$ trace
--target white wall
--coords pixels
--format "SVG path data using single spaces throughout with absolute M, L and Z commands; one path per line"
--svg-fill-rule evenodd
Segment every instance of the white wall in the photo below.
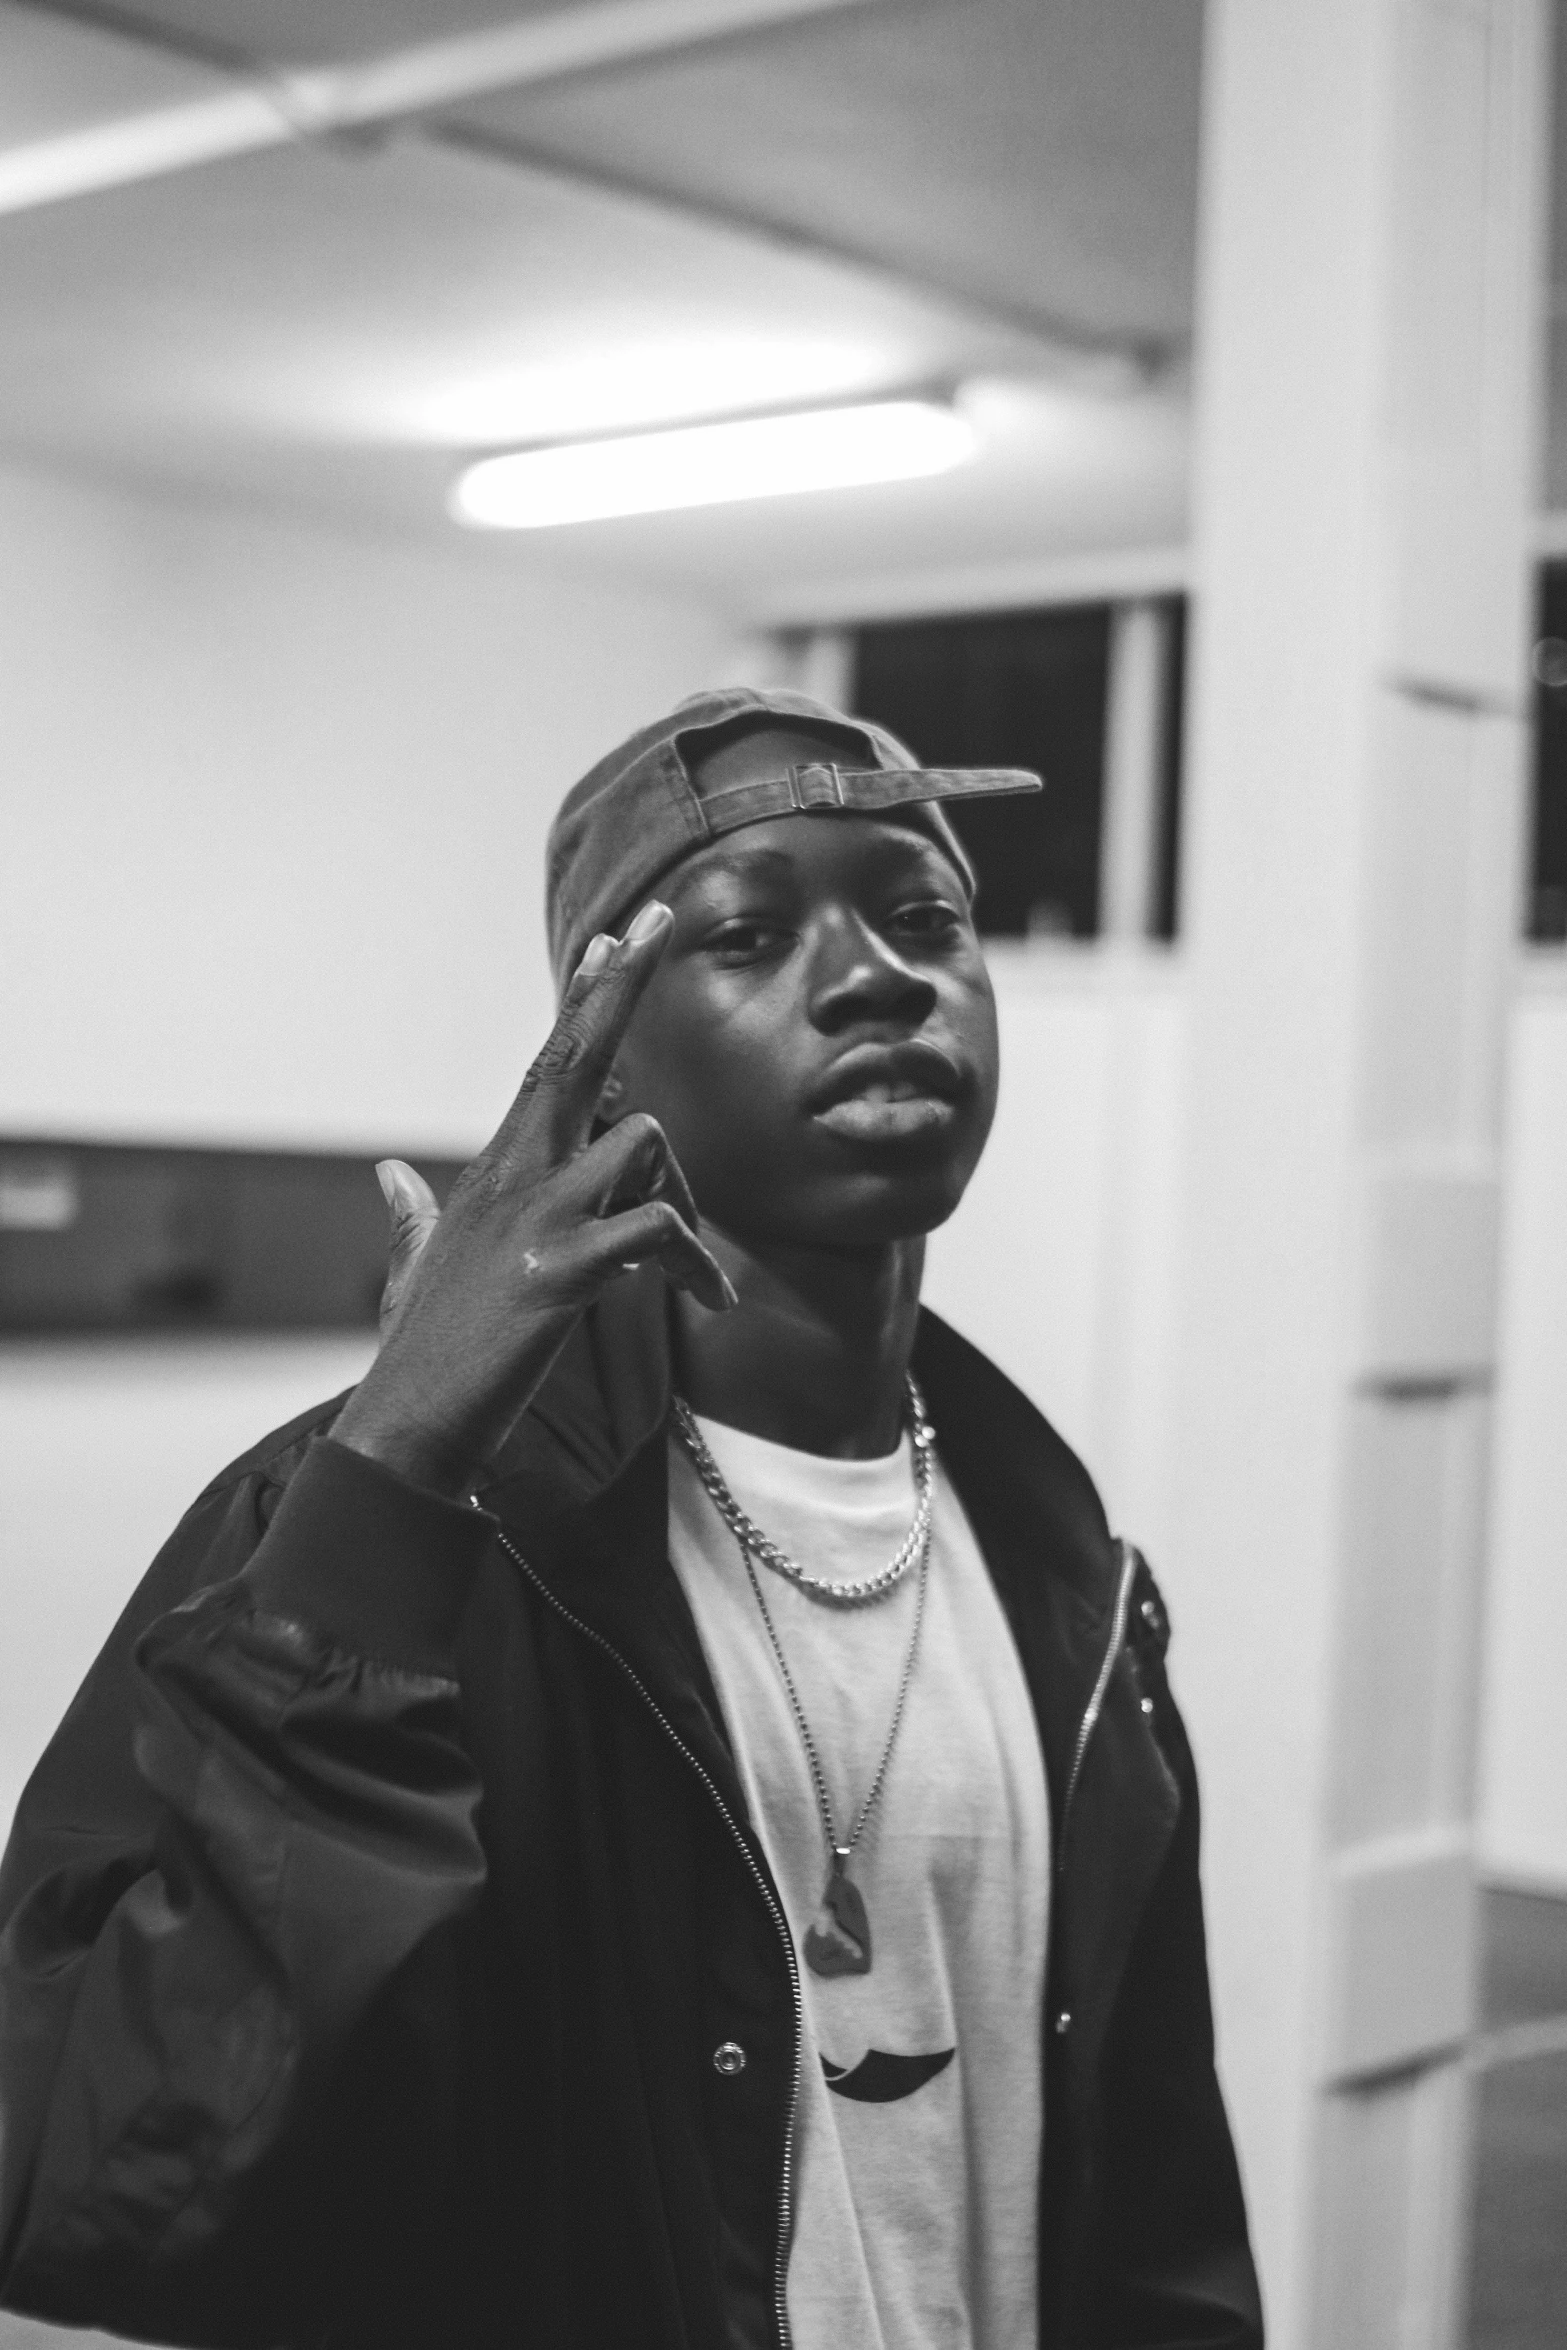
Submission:
M 720 619 L 694 606 L 554 582 L 487 549 L 452 552 L 0 471 L 0 1131 L 51 1129 L 93 1135 L 463 1149 L 484 1137 L 507 1102 L 549 1011 L 542 942 L 542 838 L 555 805 L 573 778 L 630 727 L 734 667 L 737 647 Z

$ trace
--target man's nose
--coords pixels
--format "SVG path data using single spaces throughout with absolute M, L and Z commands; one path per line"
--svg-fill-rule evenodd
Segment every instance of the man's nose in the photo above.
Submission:
M 891 942 L 858 915 L 843 914 L 823 924 L 814 947 L 810 1011 L 817 1026 L 830 1034 L 861 1020 L 882 1020 L 914 1025 L 926 1018 L 936 1002 L 936 990 L 930 979 L 906 962 Z

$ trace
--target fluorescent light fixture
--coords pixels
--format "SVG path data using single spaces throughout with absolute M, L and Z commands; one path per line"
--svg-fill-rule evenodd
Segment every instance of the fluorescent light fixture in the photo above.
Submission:
M 526 529 L 930 476 L 950 470 L 974 453 L 974 430 L 953 408 L 931 399 L 904 398 L 712 423 L 560 445 L 482 458 L 462 473 L 449 506 L 457 520 L 480 527 Z

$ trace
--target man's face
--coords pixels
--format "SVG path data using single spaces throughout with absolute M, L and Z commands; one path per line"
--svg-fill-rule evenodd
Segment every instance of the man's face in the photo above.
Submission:
M 703 1217 L 737 1240 L 811 1247 L 860 1247 L 933 1230 L 955 1209 L 982 1151 L 994 1115 L 998 1070 L 994 998 L 958 874 L 933 840 L 888 818 L 833 814 L 778 817 L 728 835 L 678 866 L 661 892 L 676 916 L 671 939 L 623 1040 L 607 1114 L 647 1110 L 663 1124 Z M 766 737 L 740 746 L 761 773 L 778 771 Z

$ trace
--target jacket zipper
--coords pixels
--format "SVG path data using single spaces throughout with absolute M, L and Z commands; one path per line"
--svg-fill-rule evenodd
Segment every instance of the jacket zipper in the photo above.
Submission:
M 786 2275 L 791 2213 L 794 2142 L 800 2088 L 803 2023 L 801 1984 L 792 1936 L 777 1901 L 711 1775 L 684 1742 L 632 1667 L 608 1640 L 564 1606 L 501 1529 L 497 1530 L 501 1545 L 556 1614 L 607 1656 L 637 1692 L 658 1724 L 706 1788 L 763 1899 L 779 1935 L 789 1973 L 794 2029 L 794 2049 L 791 2100 L 783 2153 L 774 2272 L 774 2303 L 780 2350 L 792 2350 L 786 2307 Z
M 1108 1645 L 1092 1692 L 1081 1723 L 1062 1807 L 1056 1865 L 1057 1877 L 1064 1873 L 1069 1815 L 1092 1735 L 1101 1713 L 1114 1665 L 1124 1638 L 1132 1588 L 1135 1580 L 1137 1555 L 1131 1543 L 1121 1537 L 1118 1543 L 1121 1556 L 1121 1571 Z

